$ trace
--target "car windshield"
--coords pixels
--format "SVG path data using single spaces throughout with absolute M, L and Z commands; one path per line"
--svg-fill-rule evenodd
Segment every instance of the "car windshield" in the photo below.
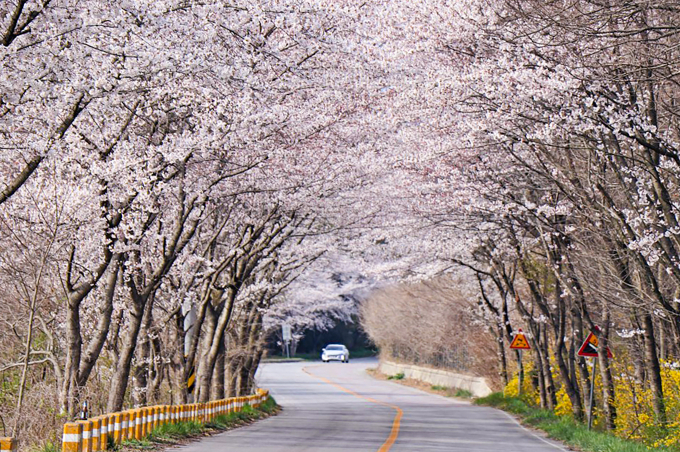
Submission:
M 343 346 L 339 345 L 330 345 L 326 347 L 326 350 L 333 351 L 338 351 L 343 350 Z

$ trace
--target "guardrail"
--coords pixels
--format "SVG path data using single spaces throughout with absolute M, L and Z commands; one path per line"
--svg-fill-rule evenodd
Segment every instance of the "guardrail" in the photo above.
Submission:
M 62 445 L 62 452 L 92 452 L 105 451 L 111 443 L 118 444 L 128 440 L 140 440 L 147 436 L 155 428 L 166 424 L 192 421 L 206 423 L 220 415 L 243 411 L 243 407 L 247 405 L 257 407 L 267 400 L 270 391 L 259 389 L 256 395 L 230 398 L 207 402 L 181 405 L 161 405 L 131 409 L 121 412 L 101 415 L 87 420 L 66 423 L 63 428 Z M 17 439 L 0 437 L 0 452 L 17 452 Z
M 17 447 L 17 443 L 15 439 L 10 437 L 0 437 L 0 451 L 5 452 L 12 452 L 16 451 Z
M 107 450 L 109 443 L 119 444 L 124 441 L 134 439 L 139 440 L 145 437 L 155 428 L 165 424 L 192 421 L 206 423 L 221 415 L 241 411 L 245 405 L 256 407 L 265 401 L 269 395 L 269 391 L 260 389 L 257 394 L 249 396 L 224 399 L 210 402 L 181 405 L 164 405 L 132 409 L 117 413 L 107 414 L 87 420 L 66 423 L 63 430 L 62 447 L 62 452 L 95 452 Z

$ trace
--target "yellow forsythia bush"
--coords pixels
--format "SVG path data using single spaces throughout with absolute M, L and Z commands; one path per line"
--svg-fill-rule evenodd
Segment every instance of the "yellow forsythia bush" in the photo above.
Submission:
M 666 410 L 666 424 L 660 424 L 654 416 L 652 393 L 648 385 L 638 380 L 632 360 L 618 354 L 616 359 L 612 362 L 612 375 L 615 387 L 616 427 L 615 433 L 619 436 L 638 440 L 648 444 L 651 448 L 663 446 L 680 446 L 680 365 L 667 361 L 662 361 L 662 378 Z M 569 417 L 572 413 L 572 404 L 560 382 L 561 380 L 553 364 L 553 379 L 557 386 L 555 414 Z M 540 396 L 532 384 L 533 363 L 529 362 L 525 366 L 525 379 L 522 386 L 522 399 L 535 406 L 540 405 Z M 602 388 L 598 367 L 595 383 L 595 395 L 596 401 L 594 426 L 598 427 L 601 414 Z M 516 372 L 503 392 L 507 396 L 517 396 L 518 382 Z M 587 401 L 590 388 L 581 388 L 584 400 L 584 409 L 587 410 Z

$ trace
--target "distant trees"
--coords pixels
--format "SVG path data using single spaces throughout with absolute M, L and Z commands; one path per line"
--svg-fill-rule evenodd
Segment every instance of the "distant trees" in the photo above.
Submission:
M 375 291 L 362 303 L 361 310 L 362 325 L 373 342 L 379 347 L 383 358 L 487 376 L 490 383 L 500 386 L 496 366 L 496 353 L 493 338 L 485 328 L 485 324 L 479 320 L 476 304 L 449 278 L 439 278 L 431 281 L 414 284 L 404 284 Z

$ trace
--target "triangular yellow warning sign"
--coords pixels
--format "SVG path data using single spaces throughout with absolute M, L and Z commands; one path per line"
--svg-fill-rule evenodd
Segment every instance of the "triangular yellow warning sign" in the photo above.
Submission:
M 526 338 L 521 329 L 519 329 L 518 332 L 513 339 L 510 345 L 511 350 L 512 349 L 529 349 L 531 348 Z

